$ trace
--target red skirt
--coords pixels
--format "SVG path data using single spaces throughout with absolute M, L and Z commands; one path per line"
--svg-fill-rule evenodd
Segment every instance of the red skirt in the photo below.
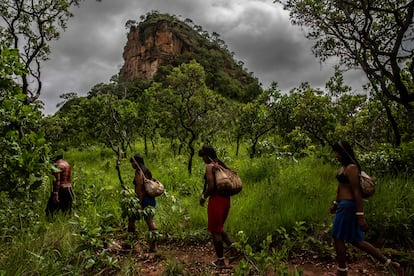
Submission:
M 208 232 L 222 233 L 224 224 L 228 215 L 230 208 L 230 197 L 227 197 L 219 195 L 213 195 L 209 197 L 208 208 Z

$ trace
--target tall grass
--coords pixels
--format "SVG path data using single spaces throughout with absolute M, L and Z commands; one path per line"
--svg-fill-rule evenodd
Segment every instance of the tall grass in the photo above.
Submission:
M 371 226 L 371 229 L 368 233 L 368 238 L 380 242 L 379 246 L 393 246 L 397 245 L 403 247 L 411 247 L 414 243 L 413 228 L 414 230 L 414 192 L 413 179 L 406 176 L 401 176 L 397 177 L 383 177 L 377 180 L 377 186 L 375 195 L 367 201 L 366 208 L 368 222 Z
M 81 274 L 99 265 L 133 274 L 133 262 L 129 256 L 115 261 L 106 252 L 106 248 L 126 237 L 127 221 L 121 218 L 120 199 L 121 186 L 115 169 L 116 157 L 111 150 L 95 148 L 82 151 L 68 151 L 64 157 L 73 165 L 73 184 L 76 197 L 73 214 L 70 218 L 59 216 L 50 222 L 45 219 L 44 211 L 50 191 L 50 186 L 44 187 L 39 198 L 45 204 L 34 204 L 28 213 L 17 205 L 15 210 L 11 205 L 1 204 L 8 207 L 0 211 L 0 220 L 3 224 L 0 249 L 3 253 L 0 257 L 0 275 L 50 275 Z M 248 152 L 233 156 L 233 148 L 218 148 L 219 157 L 229 166 L 237 169 L 244 183 L 242 192 L 231 198 L 231 210 L 225 227 L 234 239 L 239 231 L 243 231 L 253 245 L 258 245 L 270 234 L 278 234 L 282 228 L 289 234 L 297 230 L 298 222 L 303 222 L 308 230 L 302 235 L 313 235 L 317 238 L 325 238 L 314 232 L 321 224 L 324 228 L 322 235 L 329 236 L 329 228 L 332 218 L 328 211 L 336 191 L 336 175 L 337 164 L 325 162 L 315 156 L 298 160 L 278 158 L 271 156 L 248 159 Z M 187 155 L 174 156 L 166 144 L 151 148 L 149 155 L 145 157 L 142 144 L 137 144 L 135 150 L 144 156 L 145 163 L 155 177 L 165 185 L 166 193 L 157 198 L 156 222 L 164 241 L 199 242 L 211 240 L 207 230 L 207 209 L 199 205 L 199 198 L 202 190 L 205 165 L 199 157 L 194 158 L 191 176 L 187 170 Z M 379 178 L 376 194 L 365 203 L 365 212 L 371 229 L 367 237 L 383 246 L 394 246 L 413 245 L 414 204 L 413 177 L 402 176 L 395 178 Z M 123 180 L 131 189 L 134 172 L 129 162 L 129 156 L 122 160 L 120 168 Z M 141 220 L 136 226 L 142 239 L 146 236 L 147 225 Z M 19 219 L 13 215 L 23 217 L 29 213 L 28 223 L 17 226 Z
M 317 160 L 307 158 L 297 162 L 280 160 L 271 157 L 242 161 L 239 170 L 245 185 L 241 194 L 234 197 L 229 223 L 233 232 L 243 230 L 255 244 L 265 239 L 267 233 L 273 233 L 280 227 L 291 229 L 297 221 L 304 221 L 310 224 L 327 222 L 330 218 L 327 211 L 331 202 L 335 196 L 335 185 L 332 166 L 322 164 Z

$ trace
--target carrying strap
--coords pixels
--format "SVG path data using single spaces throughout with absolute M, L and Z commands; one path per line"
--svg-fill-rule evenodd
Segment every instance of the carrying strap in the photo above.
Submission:
M 209 160 L 213 163 L 213 169 L 212 173 L 213 171 L 214 185 L 214 190 L 217 190 L 216 177 L 215 173 L 217 169 L 218 168 L 219 168 L 223 169 L 223 165 L 222 167 L 218 162 L 211 158 L 212 157 L 207 156 Z M 205 179 L 204 187 L 203 188 L 203 193 L 207 188 L 207 179 Z
M 357 166 L 360 172 L 359 165 L 355 160 L 348 152 L 343 145 L 341 141 L 338 141 L 338 144 L 345 153 L 351 160 L 356 166 L 357 164 Z
M 133 161 L 139 170 L 142 175 L 145 181 L 145 179 L 147 179 L 144 172 L 143 171 L 138 163 L 135 159 L 136 158 L 132 157 Z
M 226 169 L 230 169 L 226 167 L 221 165 L 218 161 L 216 161 L 210 157 L 208 156 L 207 156 L 209 160 L 213 163 L 214 166 L 216 166 L 216 168 Z

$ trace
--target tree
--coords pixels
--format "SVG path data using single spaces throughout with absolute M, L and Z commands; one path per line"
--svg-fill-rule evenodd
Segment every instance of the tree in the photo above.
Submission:
M 0 191 L 6 191 L 10 196 L 28 199 L 31 198 L 32 192 L 41 186 L 49 171 L 49 146 L 43 134 L 39 129 L 39 121 L 42 116 L 41 109 L 41 103 L 37 101 L 30 104 L 25 104 L 26 96 L 22 92 L 22 87 L 14 82 L 13 77 L 20 76 L 25 73 L 24 65 L 19 62 L 18 50 L 0 46 L 0 115 L 2 119 L 0 123 Z
M 413 56 L 414 52 L 414 32 L 413 27 L 414 1 L 402 0 L 355 1 L 345 0 L 275 0 L 274 2 L 282 4 L 284 8 L 290 11 L 290 17 L 293 24 L 306 27 L 307 32 L 306 37 L 316 41 L 313 48 L 314 55 L 324 61 L 331 57 L 339 57 L 340 65 L 347 69 L 358 67 L 364 71 L 370 83 L 377 87 L 376 91 L 391 100 L 403 105 L 406 110 L 412 124 L 414 125 L 414 92 L 413 88 L 414 70 Z
M 322 146 L 328 145 L 332 143 L 332 136 L 335 129 L 335 121 L 333 104 L 330 96 L 326 95 L 320 90 L 311 88 L 308 83 L 304 83 L 298 88 L 293 90 L 291 93 L 297 93 L 299 96 L 298 105 L 293 109 L 295 116 L 295 120 L 300 129 L 309 135 L 313 141 L 318 143 Z
M 56 107 L 59 108 L 64 105 L 65 105 L 65 103 L 69 101 L 78 97 L 76 92 L 67 92 L 69 93 L 65 93 L 59 96 L 59 98 L 63 99 L 63 101 L 57 104 Z
M 256 148 L 259 140 L 271 130 L 275 128 L 275 122 L 272 117 L 266 105 L 255 101 L 254 102 L 245 104 L 242 108 L 239 127 L 240 131 L 237 132 L 244 132 L 244 136 L 249 140 L 250 144 L 249 155 L 251 159 L 255 157 L 257 151 Z
M 155 83 L 149 88 L 154 96 L 158 99 L 161 117 L 163 121 L 163 127 L 169 131 L 173 131 L 176 137 L 181 137 L 181 142 L 185 144 L 186 148 L 189 152 L 188 171 L 191 175 L 192 169 L 192 162 L 195 152 L 194 146 L 196 142 L 204 133 L 208 132 L 214 127 L 218 128 L 221 125 L 220 120 L 221 116 L 219 108 L 224 101 L 222 97 L 215 93 L 206 86 L 204 68 L 194 60 L 189 63 L 185 63 L 173 69 L 171 73 L 168 75 L 164 84 Z
M 272 94 L 272 108 L 274 111 L 274 119 L 277 123 L 278 134 L 283 140 L 288 141 L 288 134 L 295 130 L 297 126 L 296 122 L 295 113 L 295 109 L 299 104 L 299 94 L 295 93 L 283 94 L 279 92 L 278 85 L 276 82 L 273 82 L 269 90 L 275 91 Z
M 69 10 L 73 6 L 78 6 L 81 0 L 2 0 L 0 6 L 0 15 L 5 27 L 0 29 L 0 43 L 4 43 L 14 49 L 19 49 L 19 54 L 20 60 L 25 66 L 26 70 L 20 77 L 22 87 L 22 91 L 27 97 L 27 102 L 32 102 L 39 98 L 42 89 L 41 72 L 41 63 L 47 59 L 50 52 L 48 42 L 59 38 L 59 28 L 64 29 L 69 18 L 73 16 Z
M 256 99 L 242 106 L 240 116 L 238 119 L 239 123 L 236 130 L 236 134 L 244 133 L 244 137 L 248 139 L 250 143 L 249 155 L 251 159 L 254 158 L 257 153 L 257 145 L 262 138 L 277 126 L 276 111 L 277 111 L 274 99 L 280 94 L 275 83 L 273 83 L 271 88 L 265 91 Z

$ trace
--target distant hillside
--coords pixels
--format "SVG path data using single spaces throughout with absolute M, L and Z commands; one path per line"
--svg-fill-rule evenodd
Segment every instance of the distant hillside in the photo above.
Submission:
M 243 102 L 247 102 L 253 99 L 260 93 L 262 89 L 256 78 L 245 70 L 242 62 L 236 62 L 224 42 L 217 33 L 210 34 L 202 30 L 201 26 L 194 25 L 189 18 L 184 22 L 171 15 L 152 12 L 141 18 L 142 22 L 130 21 L 126 24 L 130 29 L 127 42 L 123 52 L 124 64 L 120 71 L 120 80 L 131 81 L 138 78 L 153 79 L 161 79 L 170 66 L 174 67 L 194 59 L 203 66 L 206 72 L 206 83 L 210 88 L 227 97 Z M 166 70 L 159 70 L 161 66 L 166 66 Z

